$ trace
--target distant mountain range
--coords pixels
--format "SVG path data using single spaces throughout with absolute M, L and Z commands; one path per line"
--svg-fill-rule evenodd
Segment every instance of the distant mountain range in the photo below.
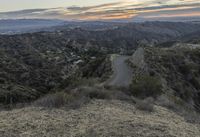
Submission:
M 0 20 L 0 34 L 3 35 L 11 35 L 16 34 L 29 33 L 45 31 L 54 31 L 61 30 L 61 31 L 70 29 L 79 28 L 86 30 L 94 30 L 103 31 L 119 28 L 132 26 L 132 27 L 137 29 L 137 31 L 139 27 L 143 32 L 143 29 L 150 31 L 152 31 L 158 33 L 162 32 L 166 32 L 166 28 L 165 27 L 169 28 L 169 25 L 174 25 L 178 27 L 179 30 L 178 23 L 174 19 L 173 22 L 169 23 L 169 21 L 164 21 L 166 20 L 160 21 L 149 21 L 143 22 L 141 19 L 135 20 L 136 22 L 126 20 L 122 20 L 102 21 L 71 21 L 44 19 L 19 19 L 13 20 L 15 19 L 10 19 L 8 20 Z M 199 25 L 200 23 L 199 21 L 194 19 L 188 22 L 182 20 L 183 25 L 184 24 L 191 24 L 194 25 L 192 26 Z M 159 26 L 164 28 L 165 31 L 154 29 L 156 28 L 154 27 L 159 28 Z M 148 25 L 152 25 L 153 29 L 149 30 L 150 26 Z M 185 28 L 183 27 L 184 31 L 185 30 L 190 26 L 186 25 L 188 26 Z M 145 26 L 143 27 L 141 29 L 141 26 Z M 164 25 L 166 25 L 167 26 L 162 26 Z M 175 30 L 170 30 L 173 31 Z
M 122 48 L 123 49 L 132 49 L 138 46 L 143 45 L 153 45 L 165 42 L 171 41 L 175 41 L 180 39 L 184 36 L 191 35 L 191 34 L 195 36 L 196 33 L 200 31 L 200 24 L 197 22 L 149 22 L 133 23 L 111 22 L 102 22 L 98 21 L 94 22 L 66 22 L 58 20 L 2 20 L 0 23 L 1 25 L 0 30 L 1 34 L 9 34 L 30 33 L 34 36 L 38 34 L 45 39 L 51 37 L 51 41 L 55 40 L 55 36 L 59 36 L 59 41 L 65 43 L 70 40 L 74 42 L 74 46 L 89 47 L 96 47 L 109 49 L 118 51 Z M 23 39 L 31 39 L 30 34 L 22 34 Z M 14 35 L 12 39 L 17 39 Z M 32 32 L 40 32 L 36 34 Z M 5 27 L 1 27 L 4 25 Z
M 0 20 L 0 34 L 14 34 L 18 33 L 35 32 L 40 31 L 54 26 L 63 25 L 63 22 L 65 21 L 59 20 L 52 20 L 36 19 L 20 19 L 16 20 Z

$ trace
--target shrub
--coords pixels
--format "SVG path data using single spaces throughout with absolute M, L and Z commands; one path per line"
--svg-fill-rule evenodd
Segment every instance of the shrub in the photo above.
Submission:
M 50 94 L 46 96 L 41 98 L 34 102 L 34 105 L 37 106 L 52 108 L 58 108 L 70 103 L 73 101 L 74 101 L 75 97 L 70 94 L 69 94 L 62 92 L 57 92 L 59 93 L 51 94 Z
M 109 96 L 106 92 L 102 91 L 95 90 L 93 91 L 88 93 L 89 98 L 94 99 L 105 99 L 109 98 Z
M 175 103 L 175 102 L 176 101 L 172 100 L 172 96 L 171 99 L 166 95 L 161 95 L 157 100 L 158 105 L 168 108 L 174 110 L 178 110 L 179 106 L 176 104 Z
M 151 112 L 153 112 L 154 111 L 153 98 L 148 98 L 144 100 L 137 100 L 139 99 L 135 100 L 136 104 L 136 108 L 140 110 Z
M 78 93 L 75 93 L 81 95 L 79 96 L 84 96 L 89 98 L 92 99 L 109 99 L 110 97 L 110 93 L 108 92 L 106 91 L 108 90 L 104 90 L 100 88 L 96 87 L 83 87 L 79 89 Z
M 190 81 L 193 86 L 197 89 L 200 89 L 200 83 L 198 79 L 193 77 Z
M 194 111 L 189 111 L 191 112 L 185 112 L 185 114 L 183 114 L 184 117 L 187 122 L 196 124 L 200 124 L 200 118 L 199 113 L 198 113 Z
M 131 85 L 130 84 L 130 89 L 132 94 L 137 97 L 143 98 L 150 97 L 156 97 L 162 93 L 162 84 L 159 78 L 155 76 L 144 75 L 142 76 L 137 77 L 139 78 L 134 79 Z
M 55 108 L 64 107 L 62 106 L 68 107 L 73 109 L 78 108 L 82 105 L 89 102 L 92 99 L 109 99 L 111 98 L 111 94 L 105 90 L 97 88 L 98 87 L 81 87 L 70 91 L 70 92 L 67 93 L 63 92 L 59 92 L 52 94 L 50 94 L 46 96 L 39 99 L 32 104 L 35 106 L 37 106 L 51 108 Z
M 4 85 L 0 85 L 0 103 L 4 104 L 5 105 L 10 105 L 8 104 L 12 105 L 11 104 L 13 105 L 19 103 L 24 103 L 29 102 L 36 99 L 41 93 L 36 90 L 23 86 L 17 85 L 8 84 Z

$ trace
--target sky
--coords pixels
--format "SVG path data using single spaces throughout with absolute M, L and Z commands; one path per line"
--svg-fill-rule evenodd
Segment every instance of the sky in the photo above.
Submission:
M 27 19 L 31 18 L 50 19 L 75 20 L 120 20 L 118 19 L 127 20 L 165 20 L 188 19 L 186 20 L 195 19 L 200 19 L 200 0 L 0 0 L 0 19 Z

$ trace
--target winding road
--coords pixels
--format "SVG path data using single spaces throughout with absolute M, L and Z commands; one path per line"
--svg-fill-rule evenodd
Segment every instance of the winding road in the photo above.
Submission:
M 108 85 L 113 86 L 122 87 L 126 87 L 131 83 L 132 79 L 132 70 L 125 61 L 131 56 L 122 56 L 120 55 L 115 57 L 112 60 L 112 64 L 113 70 L 114 72 L 112 76 L 108 81 Z

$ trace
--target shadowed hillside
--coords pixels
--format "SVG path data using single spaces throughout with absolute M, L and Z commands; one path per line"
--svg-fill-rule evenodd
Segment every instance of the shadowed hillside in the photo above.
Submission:
M 179 43 L 169 47 L 165 48 L 151 47 L 145 47 L 143 53 L 143 61 L 140 59 L 137 63 L 136 58 L 142 57 L 142 53 L 138 54 L 138 57 L 134 53 L 133 59 L 129 60 L 133 63 L 134 74 L 134 78 L 132 86 L 133 93 L 139 96 L 144 97 L 152 96 L 156 95 L 157 96 L 163 93 L 169 98 L 170 102 L 192 109 L 192 108 L 200 110 L 200 89 L 200 64 L 199 60 L 200 58 L 200 45 Z M 137 52 L 139 53 L 139 49 Z

